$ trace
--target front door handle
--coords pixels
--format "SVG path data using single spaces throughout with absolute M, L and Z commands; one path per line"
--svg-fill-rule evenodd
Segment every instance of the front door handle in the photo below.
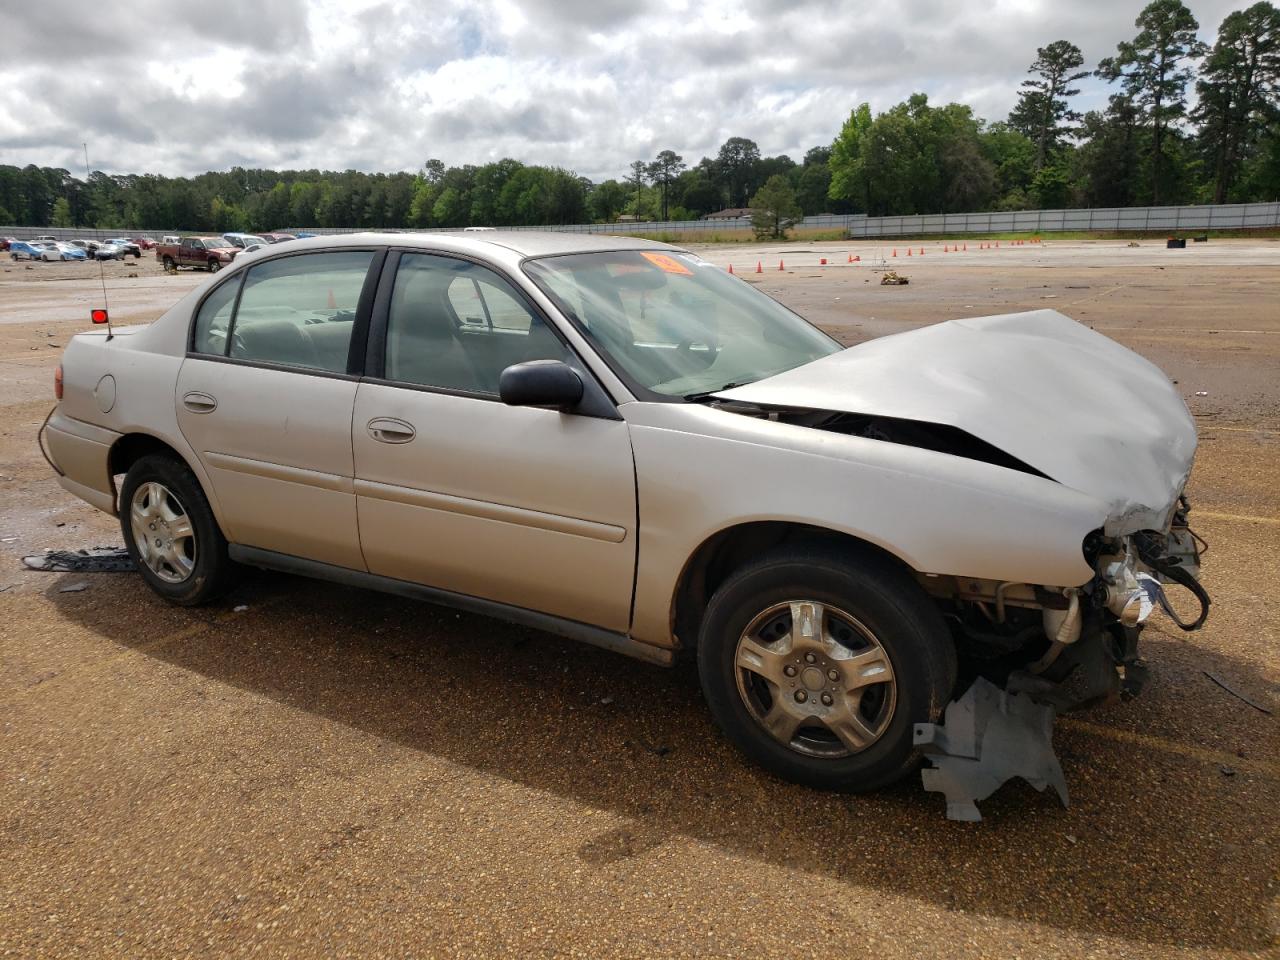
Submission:
M 367 429 L 370 435 L 374 440 L 385 443 L 399 444 L 411 442 L 416 437 L 416 430 L 412 425 L 404 421 L 392 418 L 375 418 L 367 423 Z
M 188 392 L 183 397 L 183 405 L 193 413 L 204 414 L 213 412 L 216 408 L 217 404 L 216 398 L 208 394 L 197 392 Z

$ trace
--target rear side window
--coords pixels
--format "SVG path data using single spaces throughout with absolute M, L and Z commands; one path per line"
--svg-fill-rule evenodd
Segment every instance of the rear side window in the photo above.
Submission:
M 373 256 L 373 251 L 340 251 L 288 257 L 256 265 L 248 270 L 232 328 L 229 357 L 346 373 L 349 347 L 360 297 Z
M 227 346 L 227 335 L 230 328 L 232 312 L 240 285 L 238 279 L 224 283 L 212 292 L 202 305 L 196 318 L 193 342 L 193 350 L 198 353 L 225 355 Z

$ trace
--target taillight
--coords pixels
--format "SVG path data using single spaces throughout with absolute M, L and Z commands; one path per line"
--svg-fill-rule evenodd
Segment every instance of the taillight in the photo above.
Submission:
M 63 375 L 63 370 L 61 364 L 56 366 L 54 376 L 54 386 L 56 399 L 60 401 L 63 397 L 64 390 Z

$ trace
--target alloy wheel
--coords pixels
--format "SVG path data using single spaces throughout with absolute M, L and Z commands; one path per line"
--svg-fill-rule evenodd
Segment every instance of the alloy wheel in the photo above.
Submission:
M 897 699 L 897 681 L 887 652 L 873 632 L 844 610 L 812 600 L 796 600 L 772 605 L 755 616 L 741 634 L 735 651 L 734 668 L 738 692 L 751 716 L 774 740 L 803 755 L 833 759 L 849 756 L 867 749 L 885 733 L 892 719 Z
M 156 481 L 148 481 L 140 485 L 134 493 L 130 507 L 130 521 L 134 542 L 141 560 L 157 577 L 169 583 L 182 583 L 190 577 L 195 567 L 197 552 L 197 542 L 193 523 L 180 501 L 165 485 Z

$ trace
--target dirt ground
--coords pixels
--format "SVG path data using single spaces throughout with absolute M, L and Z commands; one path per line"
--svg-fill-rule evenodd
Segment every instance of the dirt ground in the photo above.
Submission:
M 424 956 L 1197 957 L 1275 956 L 1280 940 L 1280 604 L 1280 242 L 1215 241 L 1174 252 L 1149 242 L 1035 244 L 951 253 L 863 243 L 719 247 L 700 251 L 850 342 L 954 317 L 1053 307 L 1156 361 L 1176 380 L 1199 424 L 1202 443 L 1191 488 L 1194 526 L 1211 543 L 1204 578 L 1216 604 L 1204 631 L 1186 636 L 1158 616 L 1143 638 L 1153 682 L 1141 699 L 1059 721 L 1055 739 L 1072 794 L 1069 810 L 1017 781 L 982 804 L 983 824 L 952 824 L 915 779 L 870 797 L 835 796 L 780 783 L 744 763 L 713 729 L 690 667 L 668 671 L 472 615 L 283 576 L 254 575 L 218 606 L 192 611 L 165 606 L 133 575 L 52 575 L 24 571 L 19 557 L 46 549 L 121 542 L 114 521 L 61 492 L 35 446 L 35 431 L 52 404 L 52 374 L 61 348 L 102 297 L 93 265 L 2 265 L 0 299 L 0 955 L 18 957 Z M 149 260 L 107 265 L 112 314 L 119 321 L 151 320 L 206 275 L 167 276 Z M 878 256 L 911 278 L 908 287 L 878 286 Z M 1212 683 L 1209 672 L 1273 713 L 1263 714 Z

